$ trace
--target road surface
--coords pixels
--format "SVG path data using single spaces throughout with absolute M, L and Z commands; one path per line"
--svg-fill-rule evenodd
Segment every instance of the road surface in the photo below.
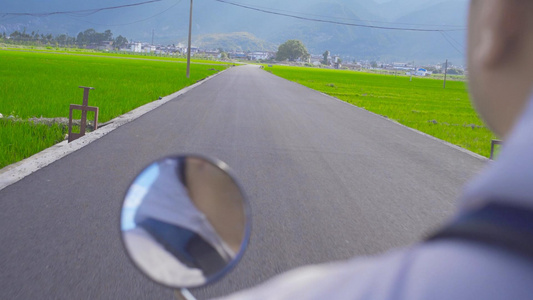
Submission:
M 344 259 L 359 255 L 370 255 L 415 242 L 444 221 L 454 212 L 456 198 L 462 185 L 483 167 L 484 161 L 363 110 L 280 78 L 253 66 L 243 66 L 231 69 L 96 141 L 0 191 L 0 299 L 173 299 L 173 291 L 150 282 L 132 266 L 125 255 L 120 241 L 119 220 L 122 198 L 130 182 L 142 168 L 155 159 L 177 153 L 198 153 L 220 158 L 231 166 L 249 198 L 253 212 L 253 232 L 250 245 L 240 265 L 228 276 L 213 286 L 193 291 L 199 298 L 224 295 L 262 282 L 276 274 L 301 265 Z

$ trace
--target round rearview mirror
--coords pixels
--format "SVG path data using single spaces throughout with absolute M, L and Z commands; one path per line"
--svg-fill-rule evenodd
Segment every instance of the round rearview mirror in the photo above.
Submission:
M 243 193 L 226 164 L 218 160 L 192 155 L 165 158 L 152 163 L 137 176 L 127 191 L 122 208 L 121 223 L 122 240 L 127 253 L 135 265 L 147 276 L 158 283 L 174 288 L 190 288 L 202 286 L 217 280 L 231 270 L 241 258 L 249 240 L 250 231 L 249 208 Z

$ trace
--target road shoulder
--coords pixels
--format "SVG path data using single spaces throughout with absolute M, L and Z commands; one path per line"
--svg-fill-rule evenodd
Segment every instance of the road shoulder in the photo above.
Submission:
M 98 129 L 70 143 L 65 140 L 30 157 L 23 160 L 0 169 L 0 190 L 1 190 L 17 182 L 25 177 L 74 152 L 84 147 L 106 135 L 116 129 L 135 120 L 145 114 L 173 100 L 226 71 L 224 70 L 184 88 L 172 94 L 139 107 L 106 123 Z

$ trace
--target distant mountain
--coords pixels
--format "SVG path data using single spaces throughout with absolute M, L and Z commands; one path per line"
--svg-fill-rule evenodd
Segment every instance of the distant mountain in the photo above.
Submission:
M 301 39 L 311 53 L 320 54 L 327 50 L 348 58 L 384 60 L 430 62 L 442 61 L 448 58 L 461 63 L 464 55 L 453 48 L 450 43 L 465 41 L 465 31 L 450 32 L 451 38 L 449 43 L 440 33 L 407 32 L 367 28 L 304 20 L 255 11 L 218 2 L 214 0 L 194 1 L 193 34 L 193 45 L 205 44 L 210 47 L 228 50 L 249 49 L 253 47 L 273 48 L 289 39 Z M 89 27 L 101 31 L 110 29 L 117 35 L 121 34 L 131 40 L 151 41 L 153 28 L 155 33 L 154 41 L 161 44 L 186 43 L 188 24 L 189 1 L 165 0 L 146 5 L 90 14 L 82 13 L 41 17 L 1 17 L 4 12 L 35 12 L 76 10 L 112 6 L 137 2 L 141 0 L 96 0 L 88 1 L 72 0 L 26 1 L 4 0 L 0 8 L 0 30 L 9 33 L 15 30 L 37 31 L 45 33 L 76 35 Z M 465 26 L 468 0 L 339 0 L 332 1 L 316 0 L 228 0 L 234 2 L 301 17 L 371 26 L 420 28 L 442 28 L 451 29 Z M 456 45 L 462 53 L 465 47 Z
M 392 21 L 403 17 L 404 16 L 413 12 L 422 10 L 441 3 L 450 2 L 450 0 L 430 0 L 432 1 L 424 0 L 389 0 L 387 1 L 380 1 L 376 9 L 380 11 L 381 15 L 386 19 Z M 463 3 L 467 3 L 469 1 L 462 1 Z
M 415 57 L 429 57 L 434 56 L 451 59 L 455 62 L 462 62 L 464 59 L 464 54 L 466 50 L 466 31 L 454 26 L 458 24 L 464 24 L 467 17 L 467 9 L 468 3 L 461 0 L 453 0 L 449 1 L 443 1 L 408 14 L 396 20 L 396 22 L 401 23 L 415 22 L 421 24 L 435 24 L 440 25 L 432 28 L 443 28 L 453 30 L 445 33 L 423 33 L 413 34 L 401 33 L 396 36 L 404 42 L 399 43 L 398 51 L 402 53 L 409 53 Z
M 215 49 L 219 48 L 238 51 L 275 51 L 277 48 L 275 44 L 264 41 L 247 32 L 239 32 L 235 33 L 211 34 L 202 35 L 196 38 L 194 45 L 206 49 Z

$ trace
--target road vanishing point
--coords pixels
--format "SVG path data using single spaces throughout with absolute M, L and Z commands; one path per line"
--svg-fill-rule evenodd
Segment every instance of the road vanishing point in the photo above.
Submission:
M 191 292 L 200 299 L 223 295 L 259 284 L 277 274 L 302 265 L 321 263 L 380 253 L 417 242 L 449 218 L 456 209 L 456 200 L 464 184 L 484 167 L 486 161 L 369 112 L 271 74 L 255 66 L 240 66 L 228 70 L 80 149 L 58 160 L 0 191 L 0 299 L 175 299 L 173 290 L 157 285 L 145 277 L 131 264 L 122 247 L 119 224 L 121 206 L 126 190 L 133 179 L 147 164 L 164 156 L 185 153 L 195 153 L 219 158 L 231 167 L 249 199 L 252 211 L 252 234 L 249 246 L 240 264 L 227 277 L 212 285 Z

